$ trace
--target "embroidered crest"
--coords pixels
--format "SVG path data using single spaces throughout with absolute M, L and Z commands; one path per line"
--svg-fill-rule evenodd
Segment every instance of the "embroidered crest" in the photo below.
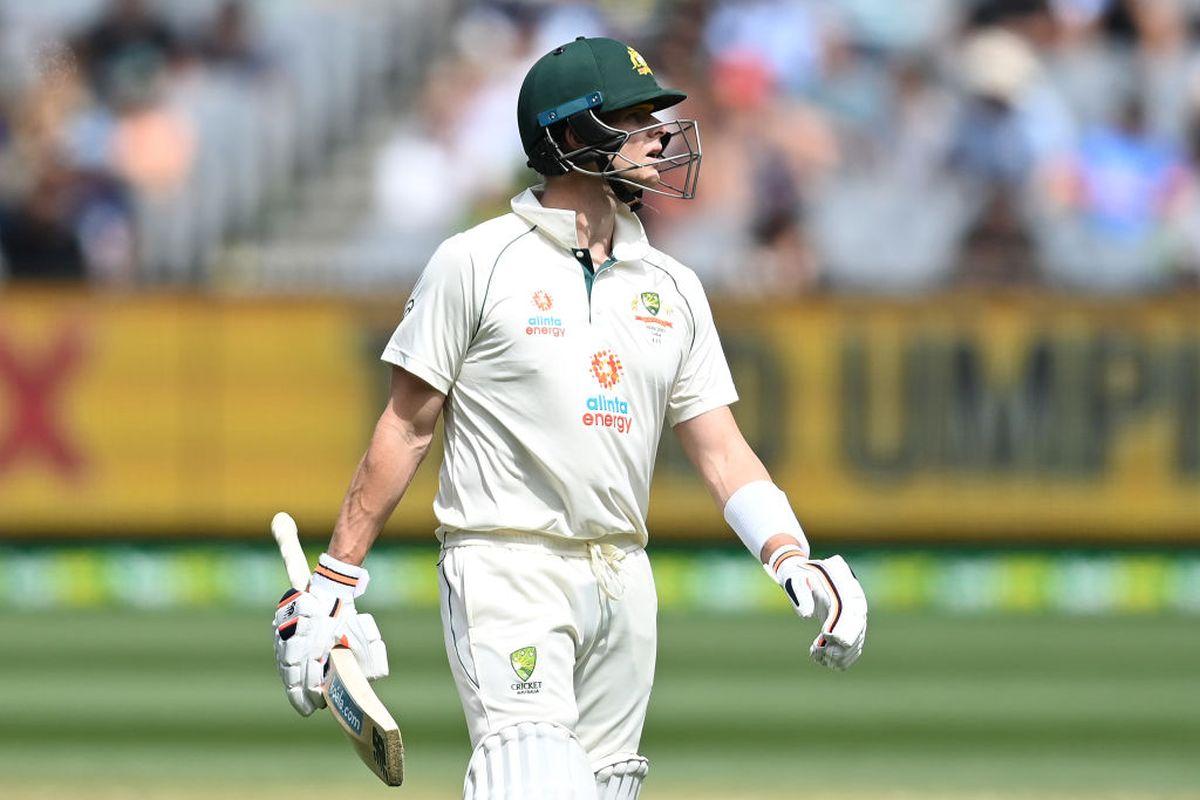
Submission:
M 641 75 L 649 75 L 653 74 L 651 69 L 641 54 L 632 47 L 627 47 L 630 59 L 634 70 Z
M 646 310 L 652 315 L 658 314 L 661 306 L 659 294 L 656 292 L 643 292 L 640 296 L 641 303 Z

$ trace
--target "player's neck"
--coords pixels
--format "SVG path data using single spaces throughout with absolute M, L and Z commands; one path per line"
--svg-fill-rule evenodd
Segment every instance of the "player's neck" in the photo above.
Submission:
M 576 232 L 579 247 L 590 250 L 594 262 L 600 263 L 610 255 L 617 211 L 617 200 L 605 183 L 593 177 L 575 174 L 568 174 L 548 181 L 540 199 L 544 207 L 574 210 L 576 217 Z

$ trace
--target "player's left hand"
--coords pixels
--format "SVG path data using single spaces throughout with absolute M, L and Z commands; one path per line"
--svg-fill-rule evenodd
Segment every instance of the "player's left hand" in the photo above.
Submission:
M 784 546 L 773 554 L 766 569 L 785 591 L 799 616 L 806 618 L 815 617 L 822 621 L 822 628 L 809 650 L 814 662 L 832 669 L 843 670 L 855 663 L 861 655 L 865 641 L 868 611 L 865 595 L 855 575 L 843 558 L 838 555 L 819 560 L 808 559 L 798 547 Z

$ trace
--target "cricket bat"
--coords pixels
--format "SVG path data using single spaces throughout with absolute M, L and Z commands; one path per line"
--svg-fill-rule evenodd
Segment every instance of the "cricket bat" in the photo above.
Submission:
M 347 648 L 339 645 L 333 648 L 326 663 L 323 692 L 328 708 L 343 730 L 363 763 L 388 786 L 401 786 L 404 775 L 404 749 L 398 725 L 374 692 L 361 670 L 353 653 Z M 291 587 L 303 592 L 308 586 L 310 569 L 299 543 L 296 523 L 287 512 L 279 512 L 271 521 L 271 532 L 281 552 Z

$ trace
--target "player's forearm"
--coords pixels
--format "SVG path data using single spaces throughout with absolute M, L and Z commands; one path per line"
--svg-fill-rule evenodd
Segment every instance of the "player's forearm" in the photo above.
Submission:
M 779 547 L 793 543 L 808 553 L 808 546 L 801 527 L 784 495 L 773 483 L 767 470 L 742 435 L 729 409 L 722 407 L 680 423 L 675 429 L 683 447 L 717 505 L 747 547 L 766 564 Z
M 722 509 L 733 493 L 752 481 L 770 481 L 770 474 L 742 435 L 727 408 L 721 408 L 682 423 L 676 429 L 679 440 L 716 505 Z
M 722 440 L 718 446 L 707 446 L 697 449 L 691 454 L 697 471 L 717 506 L 722 509 L 731 495 L 747 483 L 758 480 L 771 480 L 768 471 L 740 433 Z
M 335 558 L 356 565 L 361 563 L 410 484 L 417 469 L 429 449 L 434 434 L 416 430 L 411 424 L 386 413 L 378 423 L 367 451 L 357 468 L 342 505 L 328 551 Z
M 731 452 L 716 454 L 707 472 L 706 483 L 712 496 L 722 510 L 726 508 L 729 498 L 740 489 L 756 481 L 772 482 L 768 471 L 743 438 L 738 437 L 738 443 L 727 449 Z M 780 533 L 768 538 L 757 555 L 764 564 L 768 563 L 775 550 L 784 545 L 794 544 L 808 550 L 807 542 L 802 543 L 794 534 Z

